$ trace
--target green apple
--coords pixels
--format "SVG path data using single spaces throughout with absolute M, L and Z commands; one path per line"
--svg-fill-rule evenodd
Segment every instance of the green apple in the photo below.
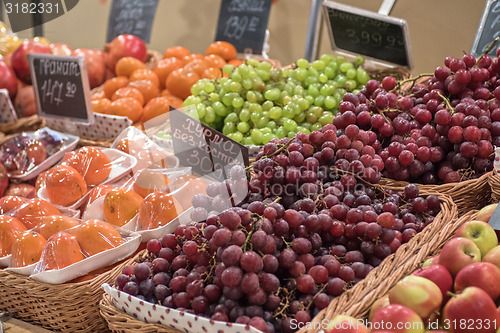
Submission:
M 463 237 L 471 239 L 475 243 L 479 249 L 481 253 L 481 257 L 485 256 L 490 250 L 498 245 L 498 239 L 494 229 L 486 222 L 475 220 L 471 220 L 473 221 L 468 221 L 461 225 L 459 229 L 456 232 L 454 237 Z

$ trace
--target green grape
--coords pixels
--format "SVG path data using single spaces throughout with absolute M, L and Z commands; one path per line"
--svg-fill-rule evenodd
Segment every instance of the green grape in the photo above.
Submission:
M 226 116 L 225 121 L 228 122 L 234 123 L 238 121 L 239 120 L 239 116 L 235 113 L 234 112 L 230 113 Z
M 204 119 L 207 123 L 211 123 L 215 121 L 216 116 L 215 112 L 212 107 L 211 109 L 207 109 L 206 111 L 206 115 L 205 115 Z
M 354 94 L 360 93 L 360 89 L 355 89 L 351 92 Z
M 272 64 L 270 62 L 264 61 L 262 61 L 258 63 L 257 68 L 261 70 L 270 71 L 271 71 L 272 67 Z
M 297 128 L 297 132 L 300 133 L 310 134 L 310 131 L 306 128 L 302 126 L 298 126 Z
M 228 111 L 224 104 L 220 102 L 214 102 L 212 105 L 212 107 L 217 115 L 223 116 L 227 115 Z M 229 95 L 224 95 L 227 96 Z
M 261 105 L 256 103 L 251 103 L 249 106 L 249 110 L 251 113 L 252 114 L 258 114 L 262 113 L 263 110 Z
M 290 119 L 286 119 L 283 124 L 284 127 L 289 131 L 295 131 L 297 127 L 297 123 L 294 120 Z
M 270 133 L 265 133 L 267 134 L 263 134 L 262 138 L 263 144 L 266 144 L 271 140 L 276 137 L 274 134 Z
M 321 124 L 317 122 L 318 123 L 314 123 L 311 127 L 311 131 L 317 131 L 322 128 L 322 125 Z
M 320 107 L 322 107 L 323 106 L 325 97 L 321 95 L 320 95 L 315 98 L 315 100 L 314 105 Z
M 192 95 L 186 98 L 183 103 L 183 106 L 195 105 L 201 103 L 201 99 L 199 97 Z
M 292 99 L 288 94 L 287 92 L 282 92 L 281 101 L 282 99 L 282 104 L 285 105 L 289 104 L 292 100 Z M 285 94 L 287 95 L 282 95 Z
M 278 68 L 279 69 L 274 69 L 271 71 L 270 78 L 273 81 L 278 81 L 282 79 L 283 75 L 282 70 Z
M 215 91 L 215 87 L 214 83 L 211 83 L 213 82 L 207 80 L 204 85 L 204 90 L 208 93 L 213 93 Z
M 296 85 L 290 82 L 287 82 L 285 86 L 284 91 L 286 91 L 289 95 L 293 95 L 295 86 Z
M 229 135 L 227 134 L 232 133 L 236 131 L 236 125 L 233 123 L 226 122 L 223 127 L 222 131 L 224 135 Z
M 239 132 L 235 132 L 233 133 L 232 134 L 232 139 L 239 143 L 243 140 L 243 134 Z
M 316 83 L 319 83 L 319 76 L 311 75 L 307 77 L 304 82 L 307 85 L 305 86 L 310 86 Z
M 354 63 L 356 66 L 360 66 L 364 64 L 365 60 L 365 58 L 363 56 L 359 55 L 355 58 Z
M 346 81 L 347 81 L 347 77 L 344 75 L 339 75 L 335 78 L 335 82 L 340 86 L 344 86 Z
M 260 62 L 256 59 L 252 58 L 250 58 L 246 60 L 246 62 L 249 66 L 256 67 L 258 66 Z
M 296 116 L 292 119 L 295 121 L 299 124 L 299 123 L 303 123 L 306 117 L 306 114 L 303 112 L 298 113 L 300 114 L 294 115 Z
M 234 98 L 234 96 L 233 95 L 228 93 L 229 94 L 224 95 L 222 98 L 222 103 L 227 106 L 232 106 L 232 102 Z
M 263 134 L 267 134 L 272 132 L 272 130 L 266 126 L 265 126 L 261 128 L 260 129 L 261 133 Z
M 345 84 L 346 89 L 347 91 L 351 91 L 357 87 L 357 84 L 355 80 L 347 80 Z
M 245 133 L 249 131 L 250 129 L 250 125 L 246 122 L 239 122 L 237 126 L 237 130 L 242 133 Z
M 316 122 L 318 118 L 317 116 L 310 112 L 309 111 L 306 115 L 306 120 L 307 122 L 312 124 Z
M 243 77 L 247 77 L 249 73 L 249 66 L 247 64 L 243 64 L 239 66 L 238 66 L 237 70 L 239 74 Z
M 251 102 L 252 103 L 256 103 L 257 101 L 257 95 L 255 91 L 249 90 L 251 91 L 247 91 L 246 96 L 247 101 Z
M 324 73 L 327 77 L 329 79 L 333 79 L 336 75 L 336 70 L 334 69 L 330 66 L 329 66 L 325 68 Z
M 190 90 L 192 95 L 196 95 L 200 94 L 204 87 L 203 83 L 202 85 L 199 81 L 193 85 Z
M 316 60 L 312 62 L 312 68 L 316 70 L 323 70 L 325 68 L 326 64 L 324 61 L 320 60 Z
M 264 92 L 264 97 L 268 100 L 275 101 L 279 99 L 280 95 L 280 90 L 277 88 L 273 88 Z
M 289 105 L 292 110 L 294 115 L 297 115 L 301 113 L 301 109 L 298 104 L 299 103 L 294 102 L 290 102 L 292 103 L 289 103 Z
M 303 98 L 307 101 L 308 105 L 310 105 L 314 104 L 314 100 L 315 98 L 311 95 L 307 95 Z
M 354 68 L 354 65 L 352 63 L 348 62 L 344 62 L 340 64 L 339 68 L 341 72 L 345 73 L 350 69 Z
M 260 117 L 255 124 L 256 124 L 258 128 L 262 129 L 262 128 L 266 127 L 267 123 L 268 123 L 269 119 L 268 117 Z
M 252 80 L 251 78 L 244 78 L 242 81 L 242 85 L 245 90 L 249 90 L 252 89 L 253 85 Z
M 313 123 L 306 122 L 302 124 L 301 125 L 301 126 L 309 130 L 310 131 L 312 124 Z
M 263 117 L 268 117 L 269 119 L 269 111 L 263 111 L 262 114 Z
M 237 71 L 236 71 L 231 75 L 231 79 L 234 81 L 239 83 L 242 82 L 242 75 Z
M 322 115 L 324 111 L 321 107 L 314 106 L 309 109 L 309 112 L 313 114 L 318 118 Z
M 220 101 L 219 100 L 219 95 L 217 93 L 211 92 L 213 93 L 210 93 L 209 97 L 209 101 L 213 103 L 216 102 Z
M 283 110 L 282 117 L 285 118 L 290 119 L 294 117 L 294 111 L 292 107 L 291 108 L 290 104 L 289 104 L 284 107 L 283 106 Z
M 293 138 L 295 136 L 296 132 L 294 131 L 290 131 L 287 136 L 290 138 Z
M 275 104 L 271 101 L 267 101 L 262 104 L 262 109 L 265 111 L 269 111 L 274 105 Z
M 244 102 L 243 98 L 239 96 L 238 96 L 234 98 L 233 97 L 232 103 L 233 107 L 238 108 L 242 107 Z
M 338 104 L 335 98 L 336 97 L 334 97 L 330 95 L 325 97 L 324 106 L 327 109 L 332 109 L 338 107 Z
M 324 54 L 320 56 L 320 60 L 321 60 L 327 64 L 333 61 L 335 61 L 335 57 L 333 55 L 329 54 Z
M 258 77 L 255 78 L 251 80 L 253 80 L 253 89 L 258 91 L 262 91 L 264 90 L 266 86 L 262 78 Z
M 275 130 L 277 126 L 276 122 L 271 120 L 271 122 L 270 120 L 266 126 L 268 128 L 272 130 Z
M 250 119 L 255 125 L 260 118 L 262 116 L 256 113 L 252 113 L 250 117 Z
M 282 115 L 283 111 L 281 107 L 275 106 L 269 110 L 269 118 L 274 119 L 279 119 Z
M 226 82 L 230 80 L 228 77 L 223 77 L 219 79 L 219 82 L 220 86 L 223 86 Z
M 315 98 L 316 97 L 320 95 L 320 91 L 317 86 L 314 85 L 310 85 L 307 90 L 309 95 Z
M 301 98 L 297 101 L 299 106 L 302 112 L 303 111 L 304 111 L 308 109 L 310 104 L 309 104 L 308 100 L 304 98 Z
M 230 84 L 229 89 L 231 92 L 239 92 L 242 90 L 242 86 L 241 83 L 234 81 L 233 80 Z
M 326 111 L 325 111 L 321 117 L 318 120 L 319 123 L 323 125 L 322 126 L 332 123 L 333 121 L 334 116 L 333 113 Z
M 196 109 L 198 117 L 198 119 L 203 119 L 205 116 L 207 111 L 207 107 L 205 106 L 206 105 L 201 103 L 196 105 Z
M 243 106 L 241 107 L 248 109 L 251 103 L 247 101 L 244 100 Z
M 270 76 L 270 72 L 262 69 L 257 69 L 257 73 L 260 78 L 265 81 L 269 80 Z
M 262 93 L 258 91 L 256 91 L 257 101 L 257 103 L 261 103 L 260 104 L 264 102 L 265 101 L 264 97 Z
M 251 132 L 251 138 L 254 144 L 256 145 L 260 145 L 262 142 L 262 132 L 258 129 L 254 128 Z
M 319 76 L 319 81 L 322 83 L 326 83 L 328 80 L 328 76 L 326 74 L 322 73 Z
M 356 77 L 357 81 L 363 85 L 367 83 L 370 79 L 370 78 L 367 72 L 362 68 L 358 68 L 357 71 L 357 75 Z
M 304 68 L 304 69 L 309 67 L 309 61 L 305 60 L 307 59 L 301 58 L 297 60 L 296 63 L 299 68 Z
M 235 69 L 235 66 L 234 65 L 226 64 L 225 66 L 224 64 L 223 71 L 224 73 L 228 74 L 232 73 Z
M 353 68 L 349 68 L 351 69 L 347 70 L 346 75 L 348 79 L 355 79 L 357 75 L 357 69 Z
M 248 108 L 243 108 L 239 114 L 239 120 L 243 122 L 248 122 L 250 119 L 251 112 Z
M 283 126 L 279 126 L 281 127 L 278 127 L 276 131 L 276 135 L 281 139 L 287 136 L 288 132 Z
M 303 87 L 301 85 L 297 85 L 294 89 L 294 90 L 293 94 L 295 95 L 304 96 L 304 91 L 305 91 Z
M 254 79 L 258 77 L 256 70 L 254 68 L 250 68 L 247 77 L 251 79 Z
M 254 144 L 253 139 L 252 141 L 251 137 L 244 137 L 241 143 L 246 146 L 250 146 Z
M 341 64 L 345 62 L 346 62 L 346 58 L 343 56 L 337 56 L 336 58 L 336 62 L 339 64 Z
M 320 94 L 323 96 L 329 96 L 333 94 L 335 88 L 331 85 L 325 84 L 320 89 Z

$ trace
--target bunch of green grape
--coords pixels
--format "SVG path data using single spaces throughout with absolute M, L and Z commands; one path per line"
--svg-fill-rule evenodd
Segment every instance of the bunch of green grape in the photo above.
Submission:
M 371 78 L 361 66 L 365 59 L 359 55 L 353 62 L 347 62 L 344 56 L 324 55 L 310 63 L 304 58 L 298 60 L 294 69 L 280 68 L 273 69 L 271 63 L 250 58 L 243 64 L 237 67 L 230 65 L 224 66 L 223 71 L 228 76 L 213 80 L 201 79 L 191 87 L 192 94 L 184 102 L 184 107 L 192 105 L 196 110 L 198 118 L 202 122 L 244 145 L 262 145 L 274 138 L 292 137 L 298 132 L 309 133 L 332 122 L 344 94 L 348 92 L 356 93 Z

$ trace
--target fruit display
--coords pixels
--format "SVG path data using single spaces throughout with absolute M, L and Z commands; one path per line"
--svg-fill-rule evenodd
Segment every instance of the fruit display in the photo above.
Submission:
M 496 304 L 500 295 L 498 283 L 500 277 L 499 254 L 500 246 L 495 231 L 486 221 L 478 220 L 478 218 L 489 219 L 486 215 L 496 208 L 496 204 L 486 208 L 472 220 L 463 223 L 452 238 L 444 245 L 439 255 L 431 258 L 422 265 L 424 266 L 402 279 L 384 296 L 375 301 L 372 306 L 366 323 L 347 316 L 340 316 L 333 320 L 326 332 L 331 333 L 344 332 L 338 322 L 350 320 L 352 332 L 447 332 L 459 333 L 472 332 L 495 333 L 500 326 L 500 317 Z
M 220 131 L 232 139 L 245 145 L 264 145 L 274 138 L 292 137 L 297 133 L 310 133 L 332 122 L 344 94 L 348 92 L 358 92 L 369 79 L 367 72 L 361 66 L 365 60 L 360 56 L 353 62 L 349 62 L 342 56 L 323 55 L 320 59 L 310 63 L 304 59 L 297 60 L 295 69 L 273 68 L 269 62 L 260 62 L 254 59 L 248 59 L 245 64 L 238 66 L 226 65 L 223 69 L 227 76 L 215 79 L 202 79 L 191 87 L 193 95 L 184 101 L 184 107 L 192 105 L 196 108 L 196 116 L 204 123 Z
M 493 147 L 500 144 L 500 90 L 497 79 L 500 70 L 498 59 L 485 55 L 477 58 L 467 53 L 462 58 L 446 57 L 443 66 L 439 66 L 428 79 L 420 83 L 413 80 L 405 84 L 399 83 L 392 77 L 386 77 L 380 82 L 373 80 L 368 82 L 359 95 L 345 94 L 339 106 L 340 113 L 333 123 L 347 132 L 349 128 L 373 129 L 382 145 L 379 153 L 385 164 L 384 176 L 391 179 L 428 184 L 436 184 L 458 182 L 465 179 L 475 178 L 493 169 Z
M 275 139 L 263 147 L 253 166 L 253 176 L 249 182 L 242 166 L 232 166 L 229 180 L 206 185 L 206 195 L 200 194 L 193 196 L 191 217 L 198 224 L 177 226 L 174 233 L 147 242 L 148 260 L 135 266 L 126 266 L 114 284 L 118 289 L 150 302 L 223 321 L 247 324 L 265 332 L 293 332 L 293 322 L 307 323 L 321 310 L 327 307 L 331 300 L 362 279 L 387 257 L 433 221 L 440 208 L 440 201 L 436 195 L 420 196 L 418 186 L 410 184 L 401 191 L 385 190 L 374 185 L 380 178 L 380 173 L 370 166 L 382 160 L 374 153 L 375 133 L 362 131 L 358 133 L 368 144 L 349 149 L 349 155 L 340 157 L 336 127 L 330 124 L 317 131 L 300 135 L 293 139 Z M 363 157 L 349 158 L 360 151 L 364 152 Z

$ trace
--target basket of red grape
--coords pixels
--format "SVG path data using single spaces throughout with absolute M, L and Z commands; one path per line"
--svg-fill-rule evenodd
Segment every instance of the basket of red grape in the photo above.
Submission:
M 331 124 L 307 135 L 298 133 L 293 139 L 273 139 L 261 149 L 251 170 L 252 177 L 248 180 L 248 172 L 240 166 L 233 166 L 228 172 L 229 178 L 220 183 L 209 184 L 205 195 L 193 196 L 192 225 L 177 227 L 174 233 L 148 243 L 140 264 L 125 267 L 112 288 L 104 286 L 111 296 L 101 301 L 101 307 L 113 304 L 122 315 L 102 313 L 112 329 L 123 330 L 131 320 L 137 326 L 140 320 L 166 324 L 179 330 L 198 331 L 190 326 L 181 324 L 186 320 L 193 325 L 223 325 L 224 331 L 256 329 L 262 332 L 293 332 L 303 328 L 314 318 L 321 320 L 334 308 L 344 308 L 370 291 L 371 287 L 357 285 L 366 277 L 375 283 L 388 276 L 402 264 L 420 252 L 424 255 L 439 245 L 439 232 L 456 217 L 456 206 L 447 195 L 420 189 L 414 184 L 392 189 L 378 185 L 383 167 L 382 158 L 375 152 L 380 144 L 374 132 L 358 129 L 344 145 L 339 142 L 346 134 Z M 152 324 L 141 323 L 144 330 L 150 330 Z
M 465 212 L 482 207 L 489 202 L 491 192 L 487 179 L 493 169 L 494 146 L 500 146 L 500 82 L 499 77 L 500 67 L 498 59 L 483 55 L 477 59 L 469 53 L 460 58 L 446 57 L 443 66 L 437 67 L 434 73 L 399 82 L 392 77 L 386 77 L 380 82 L 373 80 L 369 81 L 359 95 L 346 94 L 339 106 L 340 112 L 333 121 L 337 128 L 345 129 L 346 135 L 359 129 L 371 129 L 376 133 L 381 145 L 377 151 L 385 164 L 383 184 L 399 186 L 404 186 L 408 182 L 422 184 L 424 188 L 451 195 L 456 202 L 460 212 Z M 348 138 L 342 138 L 341 142 L 347 141 Z

